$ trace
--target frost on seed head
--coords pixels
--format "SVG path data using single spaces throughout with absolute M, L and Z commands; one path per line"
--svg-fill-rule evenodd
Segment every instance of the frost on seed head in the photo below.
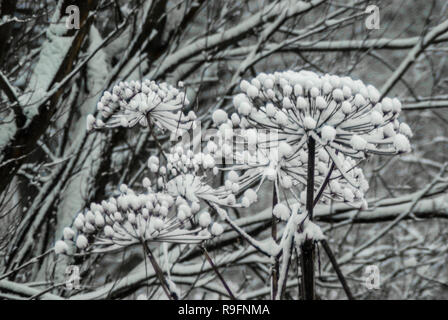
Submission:
M 313 72 L 303 70 L 298 72 L 294 71 L 275 72 L 274 74 L 261 74 L 255 78 L 257 85 L 256 91 L 250 89 L 254 86 L 244 79 L 241 84 L 242 94 L 237 95 L 234 100 L 236 111 L 246 119 L 251 128 L 278 131 L 278 140 L 299 141 L 304 137 L 308 139 L 312 137 L 321 145 L 331 144 L 332 149 L 356 159 L 364 159 L 367 153 L 387 155 L 410 151 L 387 137 L 400 133 L 411 138 L 412 133 L 408 125 L 398 122 L 398 117 L 401 110 L 401 102 L 396 98 L 385 97 L 379 102 L 380 95 L 379 91 L 371 85 L 366 85 L 360 80 L 354 80 L 349 77 L 340 77 L 333 75 L 319 75 Z M 244 102 L 246 110 L 256 110 L 241 114 L 240 107 Z M 383 130 L 386 126 L 389 131 L 387 135 L 383 136 Z M 347 146 L 347 140 L 352 142 Z
M 67 253 L 69 248 L 67 244 L 67 243 L 62 240 L 58 240 L 55 244 L 54 248 L 54 252 L 57 254 L 65 254 Z
M 241 199 L 237 199 L 236 195 L 240 190 L 240 178 L 238 172 L 230 171 L 227 180 L 229 187 L 222 186 L 212 187 L 206 173 L 219 170 L 212 155 L 207 153 L 195 153 L 176 144 L 167 154 L 162 167 L 158 157 L 152 156 L 148 159 L 148 176 L 143 179 L 136 190 L 125 184 L 121 184 L 115 196 L 99 203 L 91 203 L 86 211 L 78 214 L 73 223 L 74 230 L 68 227 L 64 229 L 64 239 L 83 253 L 114 251 L 146 241 L 175 243 L 182 244 L 197 244 L 220 235 L 223 231 L 223 227 L 218 223 L 213 221 L 214 217 L 202 208 L 206 204 L 217 206 L 231 206 L 242 207 Z M 246 190 L 247 196 L 251 202 L 256 201 L 256 193 Z M 58 252 L 65 252 L 62 243 L 58 243 Z M 157 176 L 158 183 L 152 183 L 153 176 Z
M 179 135 L 192 128 L 196 116 L 192 110 L 186 115 L 181 111 L 189 102 L 184 92 L 172 86 L 165 83 L 158 84 L 155 81 L 145 80 L 141 82 L 139 81 L 121 82 L 114 86 L 111 92 L 105 91 L 97 105 L 97 109 L 102 118 L 96 118 L 92 115 L 87 115 L 87 130 L 121 127 L 131 128 L 137 125 L 144 127 L 150 127 L 155 126 L 161 130 L 166 130 Z
M 227 113 L 223 110 L 217 109 L 213 114 L 212 118 L 216 126 L 218 126 L 228 121 L 228 117 Z
M 412 132 L 408 125 L 399 122 L 398 117 L 402 106 L 398 99 L 385 97 L 380 101 L 381 93 L 371 85 L 366 85 L 360 80 L 328 74 L 322 75 L 309 71 L 280 71 L 272 74 L 262 73 L 250 81 L 242 80 L 240 87 L 242 92 L 235 96 L 233 102 L 240 119 L 239 124 L 232 124 L 232 134 L 229 138 L 217 133 L 223 143 L 217 146 L 216 154 L 225 154 L 235 165 L 228 168 L 239 173 L 239 182 L 235 179 L 231 183 L 239 183 L 238 190 L 244 190 L 255 185 L 257 191 L 263 183 L 270 183 L 277 193 L 297 198 L 301 205 L 304 205 L 304 196 L 298 197 L 306 188 L 306 168 L 308 161 L 307 145 L 311 138 L 316 141 L 315 186 L 317 192 L 334 164 L 329 184 L 322 194 L 321 201 L 325 203 L 331 200 L 342 201 L 360 208 L 365 202 L 364 197 L 368 184 L 361 169 L 357 168 L 359 161 L 365 159 L 368 154 L 393 155 L 411 150 L 408 138 L 412 136 Z M 242 206 L 247 207 L 255 202 L 245 193 L 241 201 Z M 228 190 L 233 188 L 229 181 L 226 186 Z M 227 145 L 236 147 L 229 152 Z
M 236 141 L 241 141 L 241 145 L 236 144 L 231 160 L 227 166 L 229 173 L 225 182 L 224 189 L 228 191 L 232 190 L 234 194 L 244 191 L 240 198 L 222 205 L 240 205 L 244 207 L 249 207 L 256 202 L 258 197 L 257 192 L 263 184 L 267 184 L 271 188 L 276 188 L 276 194 L 288 197 L 295 198 L 306 189 L 306 182 L 308 155 L 303 137 L 300 141 L 292 141 L 278 135 L 267 135 L 260 131 L 251 128 L 244 130 L 240 133 L 236 132 L 232 139 L 236 138 Z M 332 160 L 337 164 L 333 170 L 330 180 L 333 186 L 337 185 L 340 188 L 333 188 L 327 187 L 323 193 L 320 201 L 325 203 L 331 200 L 345 202 L 360 207 L 368 185 L 361 169 L 355 170 L 357 164 L 355 160 L 340 153 L 336 154 L 328 144 L 332 143 L 336 136 L 336 129 L 327 124 L 323 130 L 327 144 L 324 146 L 318 145 L 316 149 L 315 166 L 315 192 L 317 193 L 330 172 Z M 363 138 L 354 138 L 358 148 L 366 148 Z M 353 193 L 353 197 L 347 197 L 344 188 Z M 305 198 L 299 200 L 301 206 L 305 206 Z M 280 215 L 278 219 L 283 219 L 287 215 Z M 224 142 L 226 137 L 220 137 Z M 218 149 L 222 148 L 221 144 Z M 251 143 L 247 143 L 250 139 Z
M 281 220 L 286 221 L 289 219 L 290 215 L 290 210 L 285 204 L 281 203 L 279 203 L 273 208 L 273 212 L 272 212 L 274 216 Z
M 211 228 L 211 232 L 214 236 L 218 236 L 222 234 L 224 230 L 221 224 L 217 223 L 213 223 L 212 227 Z

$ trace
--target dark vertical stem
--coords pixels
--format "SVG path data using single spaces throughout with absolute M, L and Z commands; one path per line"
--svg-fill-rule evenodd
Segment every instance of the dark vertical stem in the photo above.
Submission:
M 277 296 L 278 286 L 279 262 L 278 257 L 275 257 L 275 260 L 271 275 L 272 277 L 271 282 L 272 280 L 272 291 L 271 289 L 272 295 L 272 300 L 275 300 L 276 294 Z M 272 218 L 271 234 L 274 241 L 277 242 L 277 223 L 276 218 L 274 215 Z M 273 193 L 273 197 L 272 210 L 276 206 L 278 202 L 277 199 L 277 192 L 276 187 L 274 182 Z
M 275 216 L 273 216 L 272 220 L 272 224 L 271 231 L 272 237 L 274 241 L 277 241 L 277 225 Z M 272 208 L 273 210 L 275 206 L 276 206 L 278 202 L 277 199 L 277 191 L 274 183 L 273 193 Z
M 301 245 L 302 257 L 302 299 L 307 300 L 315 300 L 315 282 L 314 265 L 315 251 L 313 239 L 308 239 Z M 306 207 L 309 220 L 311 221 L 313 217 L 314 197 L 314 178 L 315 156 L 315 141 L 311 136 L 308 141 L 308 156 L 307 179 L 307 196 Z
M 308 154 L 307 177 L 307 196 L 306 207 L 308 216 L 311 222 L 313 217 L 314 197 L 314 179 L 315 157 L 315 140 L 310 136 L 308 143 Z
M 349 300 L 355 300 L 355 299 L 342 272 L 332 251 L 327 241 L 324 238 L 321 243 L 330 260 L 331 263 L 338 277 Z M 314 206 L 316 206 L 329 182 L 333 171 L 335 167 L 335 163 L 333 161 L 332 164 L 324 182 L 319 190 L 319 191 L 314 200 Z
M 301 264 L 301 256 L 300 256 L 296 247 L 294 247 L 296 258 L 296 263 L 297 279 L 299 279 L 300 275 L 300 268 L 299 264 Z M 298 300 L 301 299 L 302 295 L 302 288 L 301 281 L 299 281 L 297 282 L 298 296 Z

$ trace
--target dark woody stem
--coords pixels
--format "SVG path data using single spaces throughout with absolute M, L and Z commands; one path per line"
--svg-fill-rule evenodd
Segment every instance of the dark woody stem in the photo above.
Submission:
M 336 273 L 349 300 L 355 300 L 355 299 L 340 268 L 338 263 L 330 246 L 326 239 L 320 241 L 320 242 L 326 253 Z M 316 206 L 320 199 L 322 195 L 330 180 L 331 175 L 335 167 L 335 163 L 333 161 L 330 168 L 328 173 L 324 182 L 318 192 L 314 200 L 313 206 Z
M 306 239 L 301 246 L 302 282 L 302 300 L 315 300 L 315 285 L 314 262 L 315 256 L 314 239 Z M 308 156 L 307 179 L 307 194 L 306 207 L 309 220 L 312 221 L 313 216 L 314 198 L 314 179 L 315 157 L 315 140 L 311 137 L 309 137 L 308 144 Z
M 320 242 L 326 253 L 336 273 L 349 300 L 355 300 L 353 295 L 341 270 L 334 255 L 328 242 L 325 239 Z M 320 199 L 322 195 L 330 180 L 331 175 L 335 167 L 335 163 L 332 162 L 331 166 L 326 178 L 318 192 L 314 200 L 313 206 L 316 206 Z
M 271 291 L 272 295 L 271 299 L 274 300 L 277 294 L 278 288 L 279 263 L 279 258 L 275 256 L 274 261 L 275 259 L 273 267 L 272 265 L 271 278 Z M 276 218 L 273 214 L 272 216 L 272 220 L 271 233 L 273 240 L 273 241 L 277 242 L 277 223 Z M 278 202 L 277 195 L 277 189 L 275 184 L 274 182 L 273 191 L 273 198 L 272 209 L 273 211 Z

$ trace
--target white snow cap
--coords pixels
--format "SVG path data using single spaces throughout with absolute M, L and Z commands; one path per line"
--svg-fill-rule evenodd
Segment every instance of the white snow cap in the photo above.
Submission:
M 344 101 L 342 104 L 342 105 L 341 109 L 343 113 L 347 115 L 348 113 L 349 115 L 352 111 L 352 106 L 350 102 L 348 101 Z
M 211 217 L 209 213 L 207 212 L 202 212 L 199 218 L 199 224 L 204 228 L 208 227 L 211 223 Z
M 399 132 L 408 137 L 412 137 L 413 135 L 411 128 L 405 123 L 400 123 L 399 130 Z
M 394 136 L 393 144 L 395 148 L 398 152 L 409 152 L 411 151 L 411 147 L 410 143 L 408 139 L 405 135 L 401 134 L 398 134 Z
M 248 116 L 251 112 L 252 108 L 250 104 L 247 102 L 242 102 L 239 107 L 238 110 L 239 113 L 244 116 Z
M 226 112 L 223 110 L 219 109 L 213 112 L 212 118 L 216 126 L 218 126 L 228 121 L 228 116 Z
M 282 177 L 281 182 L 282 187 L 286 189 L 290 189 L 293 185 L 293 181 L 291 177 L 287 175 L 286 175 Z
M 65 227 L 63 230 L 63 236 L 64 240 L 69 240 L 73 239 L 74 235 L 75 237 L 75 232 L 69 227 Z
M 370 99 L 373 103 L 377 103 L 378 102 L 381 95 L 377 89 L 373 86 L 368 84 L 367 89 L 369 93 L 369 97 Z
M 311 130 L 315 129 L 316 127 L 316 122 L 312 117 L 308 116 L 306 116 L 303 121 L 303 124 L 306 129 Z
M 68 246 L 65 241 L 61 240 L 58 240 L 55 244 L 54 248 L 54 252 L 57 254 L 66 254 L 68 250 Z
M 96 119 L 95 118 L 92 114 L 89 114 L 87 117 L 86 121 L 86 125 L 87 131 L 91 131 L 93 130 Z
M 344 99 L 344 95 L 342 90 L 340 89 L 337 89 L 333 90 L 333 97 L 335 100 L 336 101 L 342 101 Z
M 151 186 L 151 182 L 149 178 L 147 177 L 145 177 L 142 182 L 143 186 L 146 188 L 150 188 Z
M 103 227 L 105 224 L 105 220 L 101 213 L 97 211 L 95 214 L 95 221 L 94 221 L 96 226 L 99 227 Z
M 76 229 L 81 230 L 84 226 L 84 216 L 81 214 L 79 214 L 75 219 L 73 225 L 74 225 Z
M 165 224 L 163 220 L 161 218 L 155 217 L 153 223 L 154 229 L 158 231 L 162 230 L 164 228 Z
M 275 119 L 277 123 L 281 126 L 286 126 L 288 123 L 288 117 L 285 113 L 280 111 L 275 114 Z
M 358 150 L 363 150 L 365 149 L 367 145 L 367 141 L 365 139 L 358 135 L 353 135 L 351 141 L 350 141 L 353 148 L 353 149 Z
M 273 215 L 279 219 L 280 219 L 284 221 L 288 220 L 288 219 L 290 216 L 290 211 L 288 207 L 284 204 L 282 203 L 278 203 L 273 209 Z
M 211 226 L 211 231 L 212 235 L 217 236 L 221 235 L 222 234 L 224 230 L 222 226 L 218 223 L 213 223 L 212 228 Z
M 304 97 L 300 96 L 297 99 L 296 103 L 298 108 L 299 109 L 304 110 L 308 108 L 309 104 L 308 102 Z
M 239 178 L 239 176 L 237 172 L 233 170 L 231 170 L 228 174 L 228 178 L 231 182 L 235 183 L 238 182 Z
M 257 97 L 259 93 L 259 92 L 256 86 L 250 85 L 249 85 L 247 89 L 247 95 L 251 98 L 253 99 Z
M 316 107 L 321 110 L 325 109 L 327 105 L 327 102 L 326 102 L 324 97 L 320 96 L 316 97 Z
M 348 202 L 353 202 L 354 200 L 354 194 L 352 190 L 348 187 L 347 187 L 343 189 L 343 192 L 344 200 Z
M 387 97 L 383 98 L 383 99 L 381 103 L 382 105 L 382 110 L 387 113 L 388 112 L 392 111 L 393 107 L 393 103 L 391 98 Z
M 315 241 L 319 241 L 325 239 L 325 237 L 320 227 L 314 223 L 306 219 L 304 231 L 306 240 L 307 239 L 311 239 Z
M 336 135 L 336 129 L 331 126 L 327 125 L 326 125 L 322 128 L 321 132 L 322 138 L 325 142 L 331 142 L 335 139 Z
M 88 245 L 88 241 L 86 237 L 82 234 L 78 236 L 76 241 L 76 245 L 80 250 L 85 249 Z
M 268 103 L 265 108 L 266 114 L 269 117 L 274 117 L 277 112 L 277 108 L 271 103 Z
M 104 234 L 105 232 L 106 237 L 113 237 L 115 233 L 115 232 L 111 226 L 107 225 L 104 229 Z
M 258 201 L 258 196 L 256 192 L 252 189 L 250 188 L 245 191 L 244 196 L 252 203 Z
M 278 150 L 279 150 L 279 156 L 281 157 L 285 156 L 286 157 L 290 156 L 293 151 L 293 148 L 287 142 L 283 141 L 281 142 L 280 142 Z
M 382 124 L 384 120 L 383 117 L 383 116 L 379 111 L 373 110 L 370 115 L 371 119 L 370 120 L 373 125 L 377 126 Z

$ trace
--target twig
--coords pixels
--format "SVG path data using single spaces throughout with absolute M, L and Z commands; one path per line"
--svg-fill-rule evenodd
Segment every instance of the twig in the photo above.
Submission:
M 170 300 L 178 300 L 178 297 L 176 293 L 170 290 L 162 270 L 161 269 L 153 255 L 146 242 L 142 241 L 148 257 L 154 269 L 155 273 L 157 276 L 165 293 Z
M 213 269 L 216 274 L 225 288 L 227 292 L 232 300 L 237 300 L 235 296 L 233 294 L 231 290 L 228 286 L 225 280 L 222 276 L 218 269 L 212 260 L 204 246 L 200 246 L 200 247 L 204 254 L 208 262 Z
M 329 245 L 328 243 L 325 239 L 321 241 L 321 243 L 325 251 L 328 256 L 331 263 L 338 277 L 339 281 L 340 281 L 347 296 L 349 300 L 355 300 L 355 299 L 352 294 L 350 289 L 343 274 Z

